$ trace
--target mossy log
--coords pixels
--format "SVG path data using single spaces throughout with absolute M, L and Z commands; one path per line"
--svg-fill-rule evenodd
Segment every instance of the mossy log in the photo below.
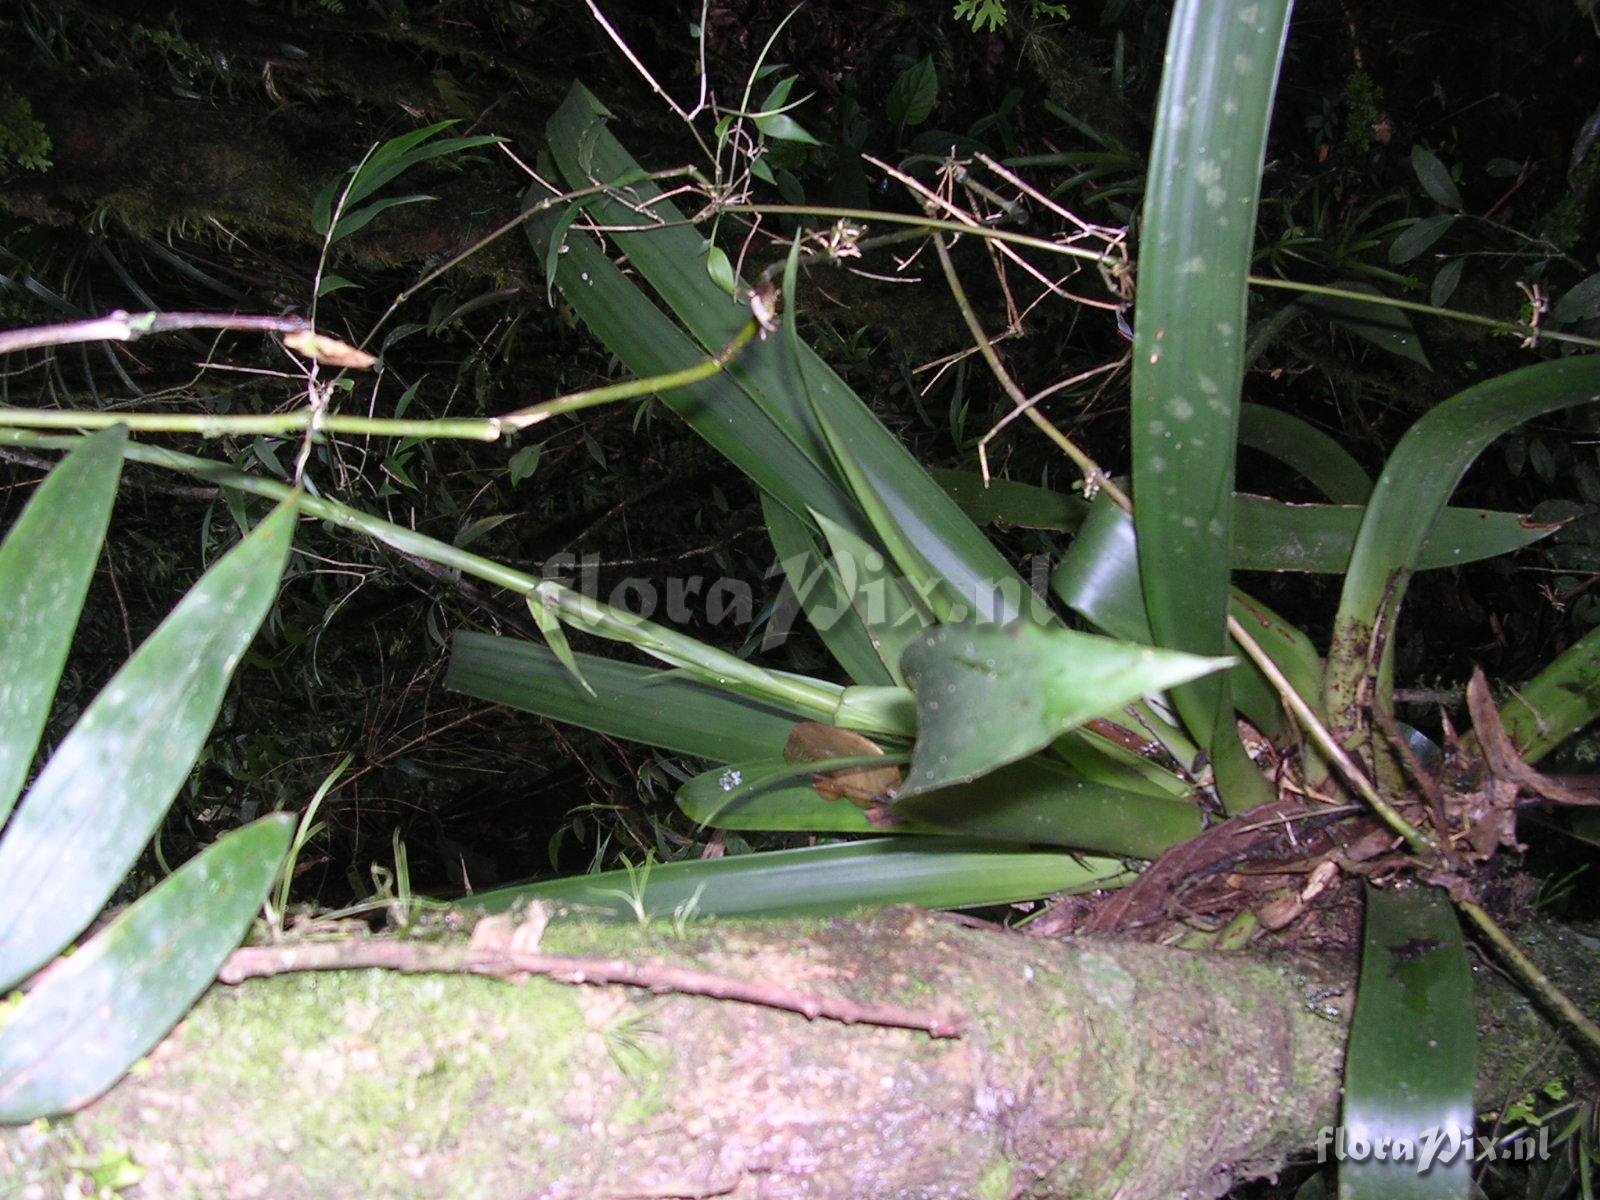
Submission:
M 709 995 L 394 971 L 294 972 L 213 989 L 162 1045 L 111 1093 L 74 1117 L 0 1134 L 0 1175 L 36 1182 L 53 1196 L 75 1164 L 130 1161 L 145 1172 L 138 1197 L 480 1197 L 1154 1197 L 1219 1195 L 1240 1179 L 1273 1172 L 1335 1120 L 1355 974 L 1353 962 L 1192 953 L 1118 941 L 1059 942 L 974 928 L 911 910 L 891 910 L 866 921 L 726 922 L 678 930 L 563 919 L 549 925 L 538 952 L 700 972 L 793 994 L 915 1009 L 964 1026 L 959 1037 L 828 1019 Z M 1554 1074 L 1575 1065 L 1537 1014 L 1488 971 L 1479 971 L 1482 1096 L 1542 1081 L 1515 1077 L 1520 1063 Z

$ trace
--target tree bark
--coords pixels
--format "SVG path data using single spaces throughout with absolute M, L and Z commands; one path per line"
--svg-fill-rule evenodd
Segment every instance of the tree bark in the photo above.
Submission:
M 1219 1195 L 1240 1179 L 1271 1173 L 1335 1122 L 1355 963 L 1194 953 L 1119 941 L 1059 942 L 975 928 L 912 910 L 891 910 L 866 921 L 724 923 L 674 932 L 570 919 L 551 924 L 538 953 L 625 963 L 665 988 L 686 969 L 790 997 L 897 1006 L 963 1022 L 959 1037 L 822 1018 L 712 995 L 654 994 L 647 987 L 575 986 L 535 977 L 521 985 L 459 973 L 409 975 L 383 970 L 291 973 L 214 989 L 137 1071 L 75 1118 L 0 1133 L 0 1175 L 48 1183 L 72 1164 L 125 1155 L 147 1172 L 139 1197 L 543 1197 L 1154 1197 Z M 1580 1068 L 1543 1021 L 1492 972 L 1480 969 L 1481 1103 Z M 1514 1078 L 1525 1063 L 1537 1063 L 1537 1077 Z

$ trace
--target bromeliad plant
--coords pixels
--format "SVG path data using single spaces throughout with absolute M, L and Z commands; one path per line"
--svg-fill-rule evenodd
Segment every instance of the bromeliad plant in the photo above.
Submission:
M 1291 824 L 1343 800 L 1375 813 L 1405 857 L 1328 859 L 1361 874 L 1425 878 L 1437 887 L 1376 894 L 1369 908 L 1368 967 L 1350 1060 L 1346 1123 L 1372 1135 L 1415 1136 L 1427 1128 L 1471 1130 L 1474 1024 L 1461 932 L 1446 896 L 1538 987 L 1544 983 L 1477 902 L 1473 869 L 1514 839 L 1519 796 L 1571 801 L 1530 765 L 1596 714 L 1597 636 L 1585 638 L 1497 714 L 1480 679 L 1472 691 L 1476 729 L 1439 773 L 1393 716 L 1392 671 L 1396 619 L 1412 572 L 1501 554 L 1547 533 L 1512 515 L 1451 509 L 1446 502 L 1469 465 L 1497 437 L 1524 420 L 1600 399 L 1600 358 L 1551 359 L 1483 382 L 1438 405 L 1408 432 L 1375 483 L 1344 450 L 1295 417 L 1242 404 L 1250 259 L 1268 118 L 1288 21 L 1288 4 L 1191 2 L 1175 11 L 1143 215 L 1132 370 L 1132 498 L 1083 457 L 1087 501 L 1010 485 L 1008 501 L 1076 532 L 1051 583 L 1057 598 L 1108 637 L 1079 634 L 1038 603 L 952 500 L 795 333 L 800 238 L 782 271 L 783 321 L 771 332 L 772 291 L 723 288 L 707 268 L 708 245 L 607 130 L 605 109 L 579 86 L 549 124 L 552 167 L 568 188 L 600 193 L 530 225 L 530 238 L 569 304 L 615 355 L 639 376 L 664 375 L 718 355 L 719 374 L 660 396 L 760 487 L 774 547 L 796 596 L 852 685 L 777 674 L 652 628 L 618 629 L 613 615 L 547 581 L 529 591 L 551 648 L 459 634 L 449 682 L 461 691 L 716 762 L 678 793 L 684 812 L 717 829 L 877 835 L 868 840 L 510 889 L 477 898 L 488 909 L 535 895 L 636 912 L 820 912 L 899 898 L 944 905 L 993 902 L 1060 889 L 1122 884 L 1122 858 L 1153 858 L 1200 835 L 1206 803 Z M 1231 582 L 1240 567 L 1343 573 L 1343 591 L 1327 652 Z M 1275 454 L 1327 494 L 1329 505 L 1292 507 L 1233 493 L 1234 454 L 1241 440 Z M 558 638 L 561 623 L 628 642 L 674 668 L 667 672 L 571 655 Z M 1346 1173 L 1349 1195 L 1382 1194 L 1395 1180 L 1371 1166 Z M 988 341 L 966 304 L 936 221 L 929 235 L 983 351 Z M 1274 780 L 1245 748 L 1240 717 L 1273 744 Z M 1596 1026 L 1552 990 L 1546 994 L 1585 1037 L 1600 1043 Z M 625 275 L 579 222 L 600 226 L 632 269 Z M 1466 1194 L 1467 1160 L 1459 1158 L 1439 1177 L 1449 1192 Z M 1403 318 L 1389 314 L 1379 330 L 1414 356 Z M 1333 297 L 1353 319 L 1373 308 L 1359 292 Z M 987 512 L 1002 504 L 967 484 L 953 489 Z M 764 335 L 730 357 L 755 320 Z M 1397 1100 L 1397 1069 L 1414 1085 Z
M 684 813 L 710 827 L 857 839 L 531 885 L 473 897 L 487 911 L 536 895 L 625 912 L 688 915 L 831 912 L 897 901 L 958 908 L 1129 884 L 1129 862 L 1200 844 L 1210 815 L 1244 814 L 1270 802 L 1275 822 L 1319 820 L 1327 799 L 1368 807 L 1407 845 L 1408 860 L 1380 859 L 1388 874 L 1422 873 L 1496 940 L 1502 936 L 1474 898 L 1472 867 L 1510 837 L 1518 792 L 1554 793 L 1529 765 L 1596 714 L 1597 635 L 1581 641 L 1499 713 L 1475 691 L 1479 743 L 1464 743 L 1440 779 L 1418 762 L 1391 715 L 1392 633 L 1411 572 L 1503 554 L 1543 535 L 1514 515 L 1448 508 L 1447 498 L 1477 453 L 1516 422 L 1600 397 L 1600 358 L 1572 357 L 1539 363 L 1468 389 L 1419 420 L 1374 483 L 1350 456 L 1295 417 L 1242 404 L 1248 274 L 1267 122 L 1288 20 L 1286 0 L 1181 0 L 1174 16 L 1141 232 L 1132 370 L 1132 496 L 1065 438 L 1059 442 L 1085 473 L 1082 497 L 929 474 L 797 334 L 802 238 L 774 278 L 751 290 L 606 128 L 606 111 L 579 86 L 549 123 L 551 168 L 528 198 L 531 246 L 576 314 L 640 380 L 495 419 L 402 423 L 323 412 L 285 415 L 279 429 L 496 438 L 562 412 L 653 391 L 760 488 L 770 536 L 793 593 L 850 684 L 769 669 L 586 596 L 287 485 L 102 433 L 74 452 L 34 501 L 43 519 L 62 520 L 55 480 L 89 472 L 107 497 L 122 457 L 191 473 L 280 503 L 524 595 L 547 644 L 458 634 L 448 680 L 457 690 L 715 763 L 677 794 Z M 1352 1052 L 1347 1122 L 1398 1134 L 1470 1119 L 1472 1016 L 1457 920 L 1436 889 L 1415 888 L 1372 905 L 1368 946 L 1408 950 L 1402 965 L 1366 986 Z M 167 778 L 61 808 L 35 800 L 70 743 L 58 749 L 0 844 L 0 863 L 72 841 L 52 824 L 66 810 L 79 828 L 135 810 L 94 874 L 116 882 L 172 797 Z M 1342 572 L 1344 593 L 1325 657 L 1304 634 L 1231 584 L 1234 569 Z M 1009 506 L 1071 534 L 1050 585 L 1058 600 L 1099 633 L 1082 633 L 1037 597 L 971 518 Z M 986 358 L 999 365 L 961 290 L 945 239 L 952 233 L 1095 258 L 1119 287 L 1130 279 L 1113 257 L 940 214 L 898 220 L 925 229 Z M 73 911 L 33 938 L 18 933 L 33 896 L 0 890 L 0 974 L 13 983 L 50 958 L 89 918 Z M 1233 461 L 1240 441 L 1275 454 L 1326 493 L 1329 504 L 1292 506 L 1233 493 Z M 66 1105 L 25 1091 L 50 1061 L 21 1014 L 0 1034 L 0 1103 L 12 1079 L 17 1113 Z M 271 597 L 293 517 L 275 514 L 250 536 L 250 588 Z M 59 677 L 61 649 L 37 663 L 32 635 L 0 643 L 1 679 Z M 178 668 L 203 604 L 197 603 L 134 682 L 140 694 Z M 665 664 L 664 670 L 571 651 L 566 627 L 623 643 Z M 330 239 L 379 185 L 358 174 L 317 213 Z M 83 721 L 105 756 L 150 752 L 132 716 L 98 726 Z M 26 590 L 38 569 L 15 530 L 0 554 L 0 585 Z M 216 957 L 209 942 L 196 970 L 162 1000 L 162 1021 L 181 1010 Z M 1452 1000 L 1423 1020 L 1387 1020 L 1442 983 Z M 43 716 L 0 763 L 19 786 Z M 1281 766 L 1270 780 L 1240 738 L 1241 715 Z M 0 439 L 47 449 L 79 443 L 0 427 Z M 1425 1083 L 1394 1103 L 1388 1070 L 1396 1064 Z M 224 620 L 227 637 L 248 639 L 262 608 Z M 276 865 L 288 836 L 280 820 L 256 859 Z M 1157 867 L 1122 895 L 1147 898 L 1172 872 Z M 166 922 L 152 935 L 180 948 L 199 935 Z M 601 227 L 630 266 L 624 274 L 587 226 Z M 235 890 L 240 904 L 265 889 L 271 870 Z M 1360 293 L 1332 297 L 1358 316 L 1372 304 Z M 184 725 L 202 739 L 210 718 L 196 705 Z M 837 252 L 857 235 L 842 228 L 819 240 Z M 103 699 L 110 713 L 132 693 L 113 684 Z M 41 416 L 9 413 L 5 425 L 39 425 Z
M 767 292 L 734 298 L 707 271 L 707 244 L 606 129 L 604 109 L 579 87 L 549 124 L 555 169 L 590 198 L 532 221 L 530 239 L 573 309 L 638 376 L 667 377 L 714 357 L 723 369 L 660 397 L 761 487 L 770 534 L 794 592 L 852 685 L 778 674 L 612 610 L 549 579 L 523 588 L 552 646 L 459 634 L 449 681 L 463 691 L 718 763 L 679 793 L 683 810 L 714 828 L 889 836 L 857 851 L 909 861 L 931 848 L 924 835 L 975 835 L 991 843 L 1150 859 L 1202 831 L 1202 798 L 1212 790 L 1229 813 L 1275 798 L 1273 788 L 1241 744 L 1235 712 L 1287 748 L 1308 737 L 1303 783 L 1338 790 L 1351 752 L 1389 789 L 1400 780 L 1363 712 L 1384 711 L 1390 632 L 1410 572 L 1499 555 L 1547 533 L 1512 514 L 1446 508 L 1445 500 L 1476 452 L 1514 422 L 1593 397 L 1600 372 L 1589 357 L 1546 362 L 1469 390 L 1418 422 L 1376 485 L 1344 450 L 1293 416 L 1238 403 L 1246 335 L 1244 301 L 1253 204 L 1276 53 L 1254 47 L 1261 69 L 1239 75 L 1253 90 L 1216 103 L 1257 112 L 1254 141 L 1225 156 L 1214 148 L 1246 133 L 1237 116 L 1224 121 L 1230 138 L 1165 122 L 1146 212 L 1134 361 L 1134 518 L 1117 485 L 1091 464 L 1087 501 L 1012 484 L 986 495 L 970 480 L 936 482 L 796 334 L 792 318 L 733 354 L 766 317 Z M 1009 506 L 1076 532 L 1051 583 L 1060 600 L 1113 640 L 1075 633 L 1038 601 L 952 498 L 991 515 Z M 1326 666 L 1308 638 L 1230 584 L 1238 568 L 1347 572 L 1337 636 Z M 871 765 L 799 751 L 792 743 L 798 724 L 823 723 L 868 736 L 909 769 L 899 787 L 856 808 L 834 802 L 843 773 Z M 702 912 L 747 911 L 736 884 L 790 859 L 763 856 L 654 868 L 645 891 L 676 903 L 693 894 Z M 1330 505 L 1289 505 L 1232 494 L 1232 454 L 1240 439 L 1276 454 L 1328 493 Z M 673 666 L 670 672 L 570 654 L 558 635 L 562 623 L 626 642 Z M 869 891 L 792 892 L 791 905 L 839 907 L 889 898 L 881 861 Z M 599 224 L 678 321 L 665 316 L 577 223 Z M 540 885 L 543 893 L 588 897 L 616 886 L 613 878 Z M 1210 29 L 1176 31 L 1174 68 L 1218 48 L 1187 44 Z M 990 864 L 990 900 L 1020 895 L 1003 857 Z M 1114 861 L 1087 859 L 1086 886 L 1116 877 Z M 799 252 L 783 274 L 792 310 Z M 1142 699 L 1170 688 L 1176 712 Z

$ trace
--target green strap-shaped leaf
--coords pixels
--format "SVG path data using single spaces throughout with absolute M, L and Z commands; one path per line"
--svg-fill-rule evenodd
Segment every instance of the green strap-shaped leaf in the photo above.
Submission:
M 1199 806 L 1187 800 L 1153 796 L 1129 789 L 1144 782 L 1130 779 L 1127 789 L 1090 777 L 1037 755 L 998 769 L 976 781 L 913 796 L 895 804 L 895 814 L 947 830 L 1003 842 L 1067 846 L 1088 851 L 1150 860 L 1203 832 Z
M 836 406 L 822 402 L 829 380 L 814 369 L 816 359 L 801 342 L 798 333 L 798 273 L 801 239 L 792 240 L 783 275 L 783 307 L 791 316 L 781 327 L 793 374 L 812 410 L 812 417 L 827 439 L 834 465 L 889 556 L 876 573 L 891 585 L 896 570 L 906 578 L 903 598 L 923 623 L 973 618 L 1009 621 L 1021 612 L 1020 580 L 1012 575 L 1018 594 L 1014 599 L 973 612 L 976 594 L 952 585 L 950 547 L 935 538 L 919 536 L 920 514 L 905 512 L 885 474 L 890 459 L 859 448 L 844 433 L 829 411 Z M 849 567 L 839 559 L 838 532 L 825 528 L 841 572 Z M 862 540 L 857 557 L 863 557 L 873 549 Z M 880 651 L 889 659 L 895 647 L 886 645 Z M 956 578 L 961 578 L 960 564 L 955 564 Z M 891 667 L 898 672 L 898 658 Z
M 753 482 L 804 521 L 813 508 L 869 537 L 872 531 L 830 467 L 818 466 L 825 448 L 792 425 L 779 422 L 725 372 L 696 384 L 661 393 L 660 399 Z M 706 353 L 666 316 L 606 256 L 592 237 L 569 229 L 562 244 L 566 248 L 552 260 L 558 264 L 555 283 L 591 332 L 636 375 L 645 377 L 679 371 L 705 361 Z M 554 209 L 531 221 L 528 236 L 540 253 L 563 216 Z M 527 194 L 530 201 L 545 200 L 550 194 L 536 187 Z
M 1512 743 L 1525 761 L 1533 765 L 1600 714 L 1600 628 L 1593 629 L 1549 664 L 1535 678 L 1518 689 L 1500 711 L 1501 720 Z
M 1133 521 L 1120 509 L 1105 499 L 1091 505 L 1089 513 L 1051 578 L 1051 591 L 1065 604 L 1107 635 L 1148 645 L 1154 640 L 1140 584 L 1139 557 Z
M 676 630 L 611 605 L 548 579 L 538 585 L 539 595 L 557 611 L 562 621 L 597 636 L 625 644 L 705 682 L 762 702 L 796 705 L 818 718 L 828 716 L 838 705 L 843 689 L 840 685 L 806 676 L 770 670 Z
M 1365 509 L 1358 505 L 1295 505 L 1248 495 L 1236 495 L 1232 562 L 1235 570 L 1288 571 L 1342 575 L 1349 567 Z M 1444 509 L 1423 545 L 1415 570 L 1447 569 L 1513 552 L 1554 533 L 1561 523 L 1537 523 L 1518 513 L 1454 507 Z
M 930 473 L 943 490 L 980 526 L 995 523 L 1022 528 L 1063 531 L 1075 530 L 1082 523 L 1089 506 L 1081 497 L 1052 489 L 1005 479 L 994 478 L 985 483 L 981 475 L 972 471 L 933 467 Z
M 222 962 L 238 945 L 263 902 L 287 852 L 295 822 L 291 814 L 273 814 L 229 834 L 184 865 L 66 959 L 28 995 L 0 1036 L 0 1125 L 76 1110 L 105 1091 L 172 1028 L 213 980 Z
M 914 739 L 916 728 L 915 697 L 908 688 L 897 686 L 878 687 L 855 686 L 844 689 L 834 710 L 828 719 L 830 723 L 849 729 L 909 740 Z
M 610 911 L 620 916 L 649 915 L 667 918 L 679 911 L 702 917 L 824 915 L 905 903 L 931 908 L 963 908 L 1009 903 L 1062 891 L 1083 891 L 1112 886 L 1130 877 L 1120 860 L 1088 858 L 1064 852 L 1026 850 L 959 838 L 896 837 L 708 860 L 687 861 L 504 888 L 472 897 L 462 905 L 474 911 L 502 912 L 522 900 L 543 900 Z
M 1236 588 L 1231 594 L 1230 613 L 1274 663 L 1297 693 L 1314 711 L 1318 709 L 1323 678 L 1323 661 L 1309 637 L 1297 627 L 1260 601 Z M 1257 723 L 1264 733 L 1274 736 L 1282 724 L 1281 700 L 1275 689 L 1251 662 L 1248 672 L 1236 668 L 1235 686 L 1243 711 L 1254 720 L 1254 714 L 1243 706 L 1244 699 L 1253 695 L 1258 687 L 1270 697 L 1275 710 L 1274 717 Z M 1235 652 L 1242 656 L 1244 652 L 1234 642 Z M 1246 676 L 1250 682 L 1243 682 L 1241 675 Z
M 38 744 L 103 541 L 120 474 L 126 430 L 119 425 L 92 436 L 55 467 L 36 491 L 0 546 L 0 715 L 0 828 L 13 807 Z
M 1356 498 L 1333 504 L 1296 504 L 1235 492 L 1231 556 L 1232 569 L 1343 574 L 1348 567 L 1371 483 L 1351 459 L 1345 468 L 1338 465 L 1343 451 L 1328 438 L 1326 443 L 1308 442 L 1315 452 L 1302 458 L 1275 440 L 1270 451 L 1322 486 Z M 1025 528 L 1080 531 L 1079 538 L 1093 537 L 1092 511 L 1102 507 L 1037 486 L 998 480 L 986 491 L 977 475 L 968 472 L 938 471 L 939 482 L 976 522 L 997 522 Z M 1522 514 L 1479 509 L 1446 507 L 1425 545 L 1417 570 L 1451 568 L 1518 550 L 1552 534 L 1560 524 L 1532 522 Z M 1294 417 L 1273 413 L 1293 425 L 1283 427 L 1323 435 Z M 1241 444 L 1269 445 L 1265 437 L 1252 441 L 1241 428 Z M 1322 462 L 1331 469 L 1315 476 L 1311 458 Z
M 1155 796 L 1089 778 L 1065 766 L 1035 757 L 1001 768 L 978 781 L 911 798 L 896 808 L 896 835 L 953 833 L 997 842 L 1068 847 L 1088 852 L 1151 859 L 1202 832 L 1201 814 L 1195 803 L 1167 795 Z M 733 763 L 701 774 L 680 789 L 675 799 L 686 815 L 712 828 L 846 834 L 883 834 L 862 809 L 844 800 L 827 801 L 787 762 L 769 759 Z
M 280 506 L 204 575 L 93 701 L 38 775 L 0 842 L 0 992 L 10 988 L 44 965 L 84 928 L 110 897 L 154 832 L 189 773 L 214 722 L 232 673 L 275 599 L 298 517 L 293 497 Z
M 537 644 L 471 632 L 456 633 L 444 686 L 458 692 L 666 750 L 722 761 L 780 756 L 795 724 L 817 715 L 736 696 L 688 678 L 684 673 L 630 664 L 586 654 L 574 655 L 578 668 L 593 689 L 592 696 L 577 684 L 552 652 Z
M 1008 606 L 1011 580 L 1025 586 L 1008 563 L 851 390 L 809 347 L 801 346 L 799 371 L 783 338 L 769 338 L 753 344 L 729 366 L 727 373 L 817 465 L 829 462 L 830 440 L 817 421 L 814 405 L 824 410 L 878 503 L 931 571 L 981 613 L 994 608 L 1002 621 L 1019 613 Z M 705 249 L 700 236 L 652 183 L 638 182 L 627 187 L 628 205 L 609 197 L 589 203 L 588 212 L 614 230 L 609 233 L 705 352 L 715 352 L 728 343 L 750 314 L 711 280 L 704 267 Z M 566 178 L 577 188 L 638 176 L 638 165 L 605 128 L 606 109 L 580 85 L 575 85 L 548 125 L 552 150 Z M 558 275 L 565 275 L 572 267 L 564 260 Z M 871 536 L 872 530 L 854 529 L 860 536 Z
M 678 807 L 693 820 L 709 828 L 836 834 L 939 834 L 939 829 L 910 821 L 889 832 L 870 823 L 864 809 L 844 799 L 827 800 L 817 792 L 808 773 L 785 760 L 771 758 L 730 763 L 700 774 L 681 787 L 675 797 Z
M 1428 887 L 1390 893 L 1369 888 L 1361 975 L 1347 1056 L 1343 1121 L 1328 1149 L 1339 1159 L 1339 1197 L 1344 1200 L 1462 1200 L 1469 1196 L 1477 1051 L 1477 1032 L 1471 972 L 1456 915 L 1442 893 Z M 1396 1160 L 1392 1147 L 1410 1147 L 1416 1157 Z M 1378 1146 L 1391 1148 L 1379 1158 Z
M 816 401 L 813 416 L 829 441 L 835 464 L 877 538 L 889 551 L 886 565 L 903 574 L 927 620 L 962 620 L 974 617 L 1009 621 L 1021 613 L 1021 578 L 1008 571 L 1017 595 L 1007 601 L 993 583 L 981 584 L 964 592 L 952 585 L 947 569 L 954 567 L 959 578 L 963 569 L 952 561 L 948 546 L 920 535 L 914 515 L 882 488 L 882 474 L 869 458 L 861 456 L 830 415 L 826 405 Z M 797 358 L 795 375 L 804 380 L 805 363 Z
M 688 330 L 703 355 L 727 345 L 750 313 L 711 279 L 705 268 L 707 248 L 703 237 L 650 181 L 639 181 L 623 190 L 628 203 L 600 196 L 587 201 L 587 212 L 627 254 L 629 260 Z M 639 176 L 639 165 L 606 129 L 607 109 L 576 82 L 547 126 L 552 153 L 569 182 L 579 189 Z M 751 398 L 816 465 L 828 463 L 827 442 L 809 419 L 810 407 L 801 393 L 787 390 Z M 767 338 L 747 348 L 741 359 L 760 358 L 762 372 L 791 368 L 780 339 Z M 558 276 L 565 275 L 584 265 L 562 262 Z M 649 234 L 624 232 L 627 226 L 649 226 Z
M 893 565 L 877 550 L 819 512 L 815 517 L 831 549 L 829 567 L 840 593 L 847 596 L 851 611 L 865 628 L 871 644 L 896 683 L 904 683 L 899 662 L 906 647 L 931 623 L 932 618 L 922 599 L 893 571 Z
M 1051 580 L 1052 591 L 1068 606 L 1100 630 L 1118 638 L 1148 644 L 1152 637 L 1139 585 L 1138 555 L 1131 520 L 1112 504 L 1097 502 Z M 1320 657 L 1302 632 L 1238 589 L 1231 589 L 1230 613 L 1242 622 L 1309 704 L 1316 708 L 1323 688 Z M 1275 688 L 1243 652 L 1229 641 L 1240 662 L 1232 671 L 1233 702 L 1262 733 L 1274 738 L 1285 727 L 1281 701 Z
M 1523 422 L 1563 408 L 1600 399 L 1600 356 L 1591 355 L 1544 362 L 1504 374 L 1458 393 L 1423 416 L 1403 437 L 1381 475 L 1366 510 L 1347 573 L 1332 636 L 1325 690 L 1325 711 L 1336 720 L 1354 711 L 1372 644 L 1383 644 L 1385 663 L 1392 658 L 1393 639 L 1388 637 L 1412 572 L 1445 504 L 1471 463 L 1497 437 Z M 1385 705 L 1388 667 L 1380 662 L 1378 703 Z
M 849 598 L 842 594 L 834 572 L 825 565 L 814 540 L 812 528 L 763 491 L 760 496 L 768 533 L 791 592 L 819 636 L 842 667 L 859 685 L 888 686 L 896 682 L 884 660 L 880 657 L 865 626 L 852 607 Z
M 1229 659 L 1209 659 L 1022 621 L 1004 627 L 985 624 L 944 625 L 927 632 L 906 650 L 901 666 L 917 700 L 919 727 L 911 767 L 900 793 L 904 798 L 975 780 L 1047 746 L 1064 733 L 1098 716 L 1115 713 L 1128 703 L 1230 665 Z
M 1360 464 L 1336 439 L 1300 417 L 1261 405 L 1246 403 L 1240 407 L 1239 443 L 1272 456 L 1295 470 L 1316 486 L 1335 504 L 1360 505 L 1365 503 L 1372 490 L 1372 481 Z
M 1131 749 L 1128 745 L 1108 740 L 1105 728 L 1097 732 L 1092 726 L 1069 732 L 1052 743 L 1048 753 L 1021 760 L 1025 763 L 1041 762 L 1052 768 L 1064 765 L 1085 779 L 1125 793 L 1168 799 L 1180 799 L 1187 805 L 1199 804 L 1195 785 L 1172 770 L 1161 758 L 1152 757 L 1159 736 L 1183 738 L 1181 731 L 1160 721 L 1146 700 L 1127 707 L 1108 721 L 1140 741 L 1142 752 Z M 1174 753 L 1169 745 L 1168 752 L 1180 763 L 1191 757 Z
M 1299 298 L 1297 304 L 1316 311 L 1379 348 L 1429 369 L 1431 365 L 1407 313 L 1392 306 L 1378 302 L 1366 302 L 1349 298 L 1308 294 Z M 1382 293 L 1370 284 L 1340 280 L 1334 285 L 1344 290 L 1362 292 L 1381 298 Z
M 1225 653 L 1232 525 L 1232 488 L 1246 329 L 1246 292 L 1267 127 L 1288 23 L 1289 0 L 1178 0 L 1171 22 L 1144 203 L 1131 399 L 1134 496 L 1144 593 L 1156 644 L 1207 656 Z M 1225 783 L 1244 792 L 1223 797 L 1229 807 L 1247 807 L 1271 798 L 1271 789 L 1247 763 L 1233 724 L 1226 678 L 1213 675 L 1173 694 L 1180 713 L 1199 740 L 1207 742 Z

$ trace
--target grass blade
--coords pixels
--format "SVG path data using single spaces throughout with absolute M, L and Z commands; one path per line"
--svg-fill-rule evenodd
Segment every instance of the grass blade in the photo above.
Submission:
M 794 725 L 815 715 L 733 695 L 689 678 L 686 674 L 583 654 L 574 654 L 579 669 L 594 691 L 587 694 L 550 650 L 532 643 L 473 632 L 456 633 L 444 685 L 449 689 L 567 723 L 671 751 L 720 761 L 780 757 Z
M 375 192 L 412 167 L 440 156 L 505 141 L 503 137 L 492 135 L 475 135 L 445 139 L 425 145 L 415 145 L 401 153 L 392 153 L 400 146 L 415 139 L 414 133 L 393 140 L 380 147 L 358 171 L 345 198 L 345 206 L 347 210 Z M 439 125 L 420 132 L 428 137 L 438 131 Z
M 0 789 L 0 828 L 14 805 L 42 734 L 106 531 L 120 473 L 126 430 L 119 425 L 90 437 L 50 472 L 0 545 L 0 679 Z
M 378 200 L 362 208 L 349 210 L 333 228 L 327 239 L 330 245 L 357 233 L 384 212 L 392 208 L 422 202 L 429 202 L 438 198 L 431 195 L 418 193 Z
M 60 951 L 100 910 L 151 837 L 190 770 L 214 722 L 232 673 L 275 599 L 298 517 L 293 497 L 282 504 L 207 572 L 91 703 L 37 777 L 0 842 L 0 993 L 26 978 Z
M 195 857 L 63 961 L 27 995 L 0 1036 L 0 1123 L 11 1124 L 77 1109 L 105 1091 L 176 1024 L 215 977 L 218 968 L 239 943 L 262 904 L 286 854 L 295 822 L 289 814 L 274 814 L 231 833 Z
M 704 861 L 687 861 L 499 889 L 462 901 L 462 908 L 488 912 L 504 911 L 521 900 L 542 900 L 603 910 L 622 916 L 672 916 L 676 911 L 700 917 L 827 915 L 898 904 L 935 908 L 964 908 L 1009 903 L 1062 891 L 1085 891 L 1114 885 L 1131 878 L 1120 861 L 994 845 L 967 839 L 903 837 L 878 839 Z

